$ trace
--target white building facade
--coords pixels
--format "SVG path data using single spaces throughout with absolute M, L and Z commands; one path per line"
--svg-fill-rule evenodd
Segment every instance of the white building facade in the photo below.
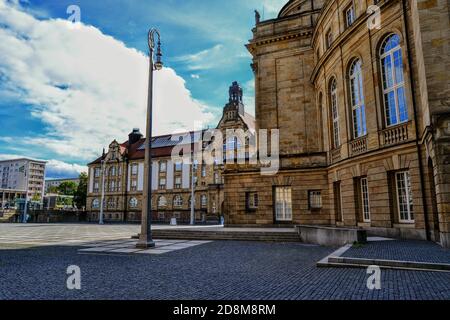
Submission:
M 17 159 L 0 161 L 0 188 L 6 190 L 16 190 L 27 191 L 28 199 L 43 202 L 44 189 L 45 173 L 46 162 L 23 158 L 21 159 Z

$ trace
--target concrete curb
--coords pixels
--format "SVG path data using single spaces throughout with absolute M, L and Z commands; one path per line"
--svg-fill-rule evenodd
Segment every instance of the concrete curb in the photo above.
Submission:
M 450 264 L 409 261 L 393 260 L 369 259 L 360 258 L 342 257 L 343 254 L 353 246 L 351 245 L 346 245 L 318 262 L 316 267 L 329 267 L 352 268 L 367 268 L 370 266 L 377 266 L 383 269 L 393 269 L 400 270 L 419 271 L 446 272 L 450 272 Z

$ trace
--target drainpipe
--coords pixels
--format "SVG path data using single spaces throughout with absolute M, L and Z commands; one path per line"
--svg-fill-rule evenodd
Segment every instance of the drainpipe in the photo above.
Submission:
M 424 177 L 423 163 L 421 155 L 419 141 L 419 135 L 417 111 L 414 82 L 415 84 L 414 76 L 410 54 L 411 52 L 411 47 L 409 38 L 410 30 L 408 21 L 407 17 L 406 6 L 406 0 L 402 0 L 402 8 L 405 28 L 407 52 L 408 52 L 408 63 L 410 72 L 412 100 L 413 104 L 414 116 L 416 139 L 416 145 L 418 156 L 419 168 L 420 176 L 421 190 L 423 201 L 423 208 L 425 225 L 426 233 L 426 238 L 429 242 L 431 240 L 430 235 L 430 229 L 428 217 L 429 217 L 428 209 L 425 190 Z

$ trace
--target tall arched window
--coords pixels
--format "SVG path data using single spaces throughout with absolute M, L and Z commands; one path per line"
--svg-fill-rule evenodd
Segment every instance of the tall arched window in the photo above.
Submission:
M 158 200 L 157 204 L 159 208 L 163 208 L 167 206 L 167 200 L 164 196 L 160 196 L 158 199 Z
M 129 202 L 130 208 L 136 208 L 138 205 L 138 201 L 137 199 L 133 197 L 134 198 L 131 198 Z
M 386 126 L 390 126 L 409 121 L 408 120 L 408 113 L 405 95 L 405 87 L 403 70 L 402 51 L 400 44 L 400 38 L 397 34 L 392 34 L 385 39 L 381 45 L 380 54 L 382 74 L 384 100 L 385 110 Z
M 331 112 L 332 118 L 333 142 L 334 149 L 340 147 L 340 138 L 339 117 L 338 105 L 337 90 L 337 83 L 335 78 L 333 78 L 330 82 L 330 89 L 329 87 L 330 95 Z
M 173 206 L 176 207 L 182 207 L 183 205 L 183 200 L 181 196 L 180 195 L 176 195 L 173 200 Z
M 358 138 L 367 135 L 366 121 L 365 106 L 364 100 L 363 81 L 362 75 L 361 60 L 355 59 L 351 65 L 349 70 L 350 88 L 350 93 L 352 110 L 353 126 L 353 134 L 354 138 Z
M 92 208 L 94 209 L 98 209 L 100 207 L 100 203 L 99 199 L 94 199 L 92 202 Z

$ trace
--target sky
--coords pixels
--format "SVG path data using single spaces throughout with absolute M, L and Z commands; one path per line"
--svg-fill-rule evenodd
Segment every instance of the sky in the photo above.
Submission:
M 254 26 L 254 9 L 260 10 L 263 19 L 275 18 L 287 0 L 163 0 L 80 0 L 0 0 L 0 160 L 21 157 L 28 157 L 47 161 L 47 178 L 60 178 L 73 177 L 86 170 L 86 164 L 96 159 L 114 138 L 123 143 L 133 128 L 139 128 L 145 133 L 145 124 L 148 78 L 148 56 L 147 33 L 150 27 L 156 27 L 161 32 L 164 68 L 155 74 L 154 96 L 154 134 L 165 134 L 193 129 L 200 125 L 214 127 L 222 115 L 222 109 L 228 99 L 228 88 L 233 81 L 238 81 L 244 89 L 246 111 L 254 115 L 254 87 L 253 74 L 250 67 L 251 57 L 244 46 L 252 36 L 251 30 Z M 73 11 L 67 9 L 75 4 L 80 9 L 79 22 Z

